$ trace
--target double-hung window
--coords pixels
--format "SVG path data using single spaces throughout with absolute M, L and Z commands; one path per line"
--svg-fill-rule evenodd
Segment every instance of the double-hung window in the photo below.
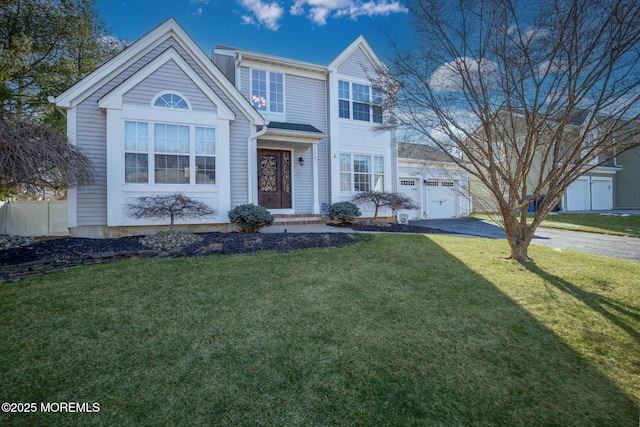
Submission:
M 253 69 L 251 72 L 251 101 L 254 107 L 259 111 L 265 111 L 276 113 L 284 113 L 284 75 L 281 73 Z
M 377 191 L 384 191 L 384 157 L 358 154 L 340 153 L 340 191 L 350 192 Z
M 195 154 L 196 176 L 196 184 L 215 184 L 215 128 L 195 127 Z
M 130 183 L 148 183 L 148 169 L 149 165 L 148 152 L 148 123 L 144 122 L 139 122 L 125 121 L 124 137 L 125 159 L 125 182 Z
M 155 182 L 161 184 L 188 184 L 190 176 L 189 161 L 190 155 L 189 126 L 166 124 L 154 124 L 154 144 L 155 166 Z
M 376 123 L 382 123 L 382 92 L 378 89 L 366 85 L 339 80 L 338 83 L 338 105 L 339 117 L 343 118 Z

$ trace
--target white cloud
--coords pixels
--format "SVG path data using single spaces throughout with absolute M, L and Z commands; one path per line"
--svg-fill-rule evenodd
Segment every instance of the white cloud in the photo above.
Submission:
M 280 26 L 279 22 L 284 14 L 284 8 L 277 2 L 268 3 L 261 0 L 239 0 L 239 4 L 253 13 L 253 16 L 243 15 L 242 18 L 243 24 L 263 25 L 265 27 L 273 31 L 277 31 Z
M 190 3 L 193 4 L 202 4 L 207 5 L 209 2 L 209 0 L 190 0 Z
M 348 17 L 354 20 L 361 16 L 367 16 L 371 17 L 379 15 L 386 16 L 392 13 L 407 13 L 409 10 L 398 1 L 394 0 L 372 0 L 368 1 L 356 0 L 296 0 L 290 10 L 291 15 L 302 15 L 307 13 L 309 19 L 318 25 L 325 25 L 328 18 L 333 17 L 335 18 Z
M 493 62 L 485 59 L 477 60 L 466 57 L 460 57 L 455 60 L 438 67 L 430 77 L 429 82 L 431 89 L 438 91 L 442 91 L 461 92 L 465 90 L 463 80 L 463 76 L 475 84 L 482 78 L 485 85 L 495 83 L 497 83 L 498 75 L 498 66 Z
M 193 15 L 198 16 L 200 16 L 201 15 L 203 10 L 202 8 L 198 8 L 194 13 L 193 11 Z

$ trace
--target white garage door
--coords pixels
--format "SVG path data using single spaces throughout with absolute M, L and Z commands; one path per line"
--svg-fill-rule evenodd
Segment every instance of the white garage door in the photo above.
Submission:
M 592 210 L 609 210 L 613 209 L 612 178 L 599 178 L 594 177 L 591 182 Z
M 579 178 L 568 187 L 566 194 L 566 211 L 581 211 L 590 210 L 590 200 L 589 177 L 584 178 Z
M 608 177 L 581 177 L 569 186 L 566 193 L 566 210 L 569 211 L 609 210 L 613 209 L 613 201 L 612 178 Z
M 420 202 L 419 191 L 419 180 L 416 178 L 399 178 L 399 192 L 409 197 L 417 206 L 421 206 Z M 409 220 L 422 219 L 421 214 L 422 208 L 411 210 L 402 210 L 399 214 L 409 214 Z
M 458 196 L 454 181 L 447 181 L 429 180 L 426 187 L 427 193 L 427 217 L 431 219 L 446 218 L 457 217 L 457 200 Z

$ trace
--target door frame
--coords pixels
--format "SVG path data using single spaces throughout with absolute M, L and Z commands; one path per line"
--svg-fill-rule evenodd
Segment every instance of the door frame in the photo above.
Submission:
M 256 155 L 257 197 L 257 201 L 259 205 L 264 207 L 270 211 L 275 211 L 283 213 L 293 213 L 294 209 L 294 196 L 293 198 L 294 179 L 293 150 L 274 147 L 269 147 L 259 146 L 256 150 Z M 290 188 L 289 197 L 289 207 L 270 207 L 264 206 L 261 202 L 260 180 L 261 168 L 260 160 L 263 153 L 270 153 L 277 154 L 279 158 L 278 164 L 282 167 L 283 153 L 289 153 L 289 184 Z M 278 182 L 277 184 L 281 193 L 281 198 L 284 193 L 283 185 L 285 185 L 283 181 L 284 175 L 283 176 L 284 169 L 280 167 L 279 172 L 280 172 L 277 178 Z

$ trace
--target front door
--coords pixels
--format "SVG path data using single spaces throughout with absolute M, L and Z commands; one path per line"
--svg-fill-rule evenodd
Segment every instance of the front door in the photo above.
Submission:
M 291 152 L 274 150 L 258 149 L 258 201 L 260 206 L 270 209 L 288 209 L 292 207 L 291 186 Z

